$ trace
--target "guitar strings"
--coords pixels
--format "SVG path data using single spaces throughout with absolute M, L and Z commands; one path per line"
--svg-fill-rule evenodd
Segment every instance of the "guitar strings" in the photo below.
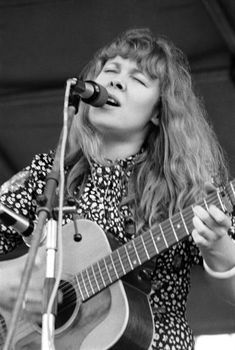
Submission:
M 64 296 L 69 297 L 70 295 L 74 295 L 74 287 L 79 292 L 76 282 L 76 280 L 72 287 L 68 288 L 68 285 L 66 281 L 61 283 L 60 288 Z M 94 281 L 96 285 L 97 283 L 93 275 L 94 274 L 90 275 L 86 272 L 87 278 L 83 278 L 84 282 L 82 283 L 88 285 L 93 285 L 94 287 Z M 185 223 L 188 225 L 187 223 L 191 221 L 192 217 L 192 211 L 190 207 L 189 207 L 184 210 L 184 215 Z M 98 289 L 94 294 L 92 290 L 93 289 L 95 289 L 90 287 L 91 293 L 91 294 L 85 291 L 84 292 L 83 294 L 87 294 L 89 296 L 84 298 L 83 295 L 81 296 L 83 301 L 87 300 L 88 299 L 102 290 L 103 288 L 100 291 L 99 287 Z M 166 242 L 170 242 L 170 238 L 172 237 L 172 228 L 169 226 L 165 232 Z M 138 243 L 135 246 L 137 252 L 143 250 L 143 242 L 140 240 L 134 240 Z M 207 198 L 208 205 L 213 203 L 214 202 L 217 195 L 216 193 L 211 195 L 211 196 Z M 150 235 L 145 241 L 146 246 L 148 246 L 148 244 L 152 244 L 152 239 Z M 125 261 L 129 263 L 127 255 L 125 253 L 124 257 L 125 259 L 126 260 L 122 259 L 124 265 L 126 266 Z M 87 271 L 89 267 L 79 273 L 79 275 Z M 76 299 L 77 298 L 71 300 L 72 303 L 68 304 L 67 305 L 71 306 L 72 304 Z M 116 279 L 115 280 L 107 283 L 106 287 L 115 281 Z M 102 268 L 106 275 L 107 273 L 106 268 Z M 97 264 L 101 261 L 106 259 L 109 255 L 99 261 Z M 64 311 L 65 308 L 60 309 Z M 115 261 L 113 260 L 114 265 L 115 265 Z M 82 289 L 81 285 L 79 289 Z M 174 240 L 175 244 L 177 241 Z M 170 243 L 169 246 L 173 245 Z M 110 255 L 113 255 L 112 252 Z M 166 221 L 169 220 L 168 218 Z M 127 249 L 126 252 L 127 254 Z M 140 260 L 141 262 L 141 257 Z M 64 294 L 63 292 L 64 289 Z
M 68 286 L 66 282 L 62 283 L 61 288 L 59 289 L 63 291 L 66 287 L 67 291 L 65 291 L 64 296 L 68 296 L 74 294 L 73 290 L 77 288 L 78 290 L 78 288 L 75 282 L 74 287 L 68 288 Z M 184 210 L 184 217 L 186 224 L 191 221 L 192 217 L 192 211 L 190 207 Z M 87 274 L 86 272 L 87 278 L 83 283 L 94 286 L 94 281 L 97 286 L 97 283 L 95 277 L 94 279 L 93 272 L 89 279 L 89 271 Z M 105 288 L 99 289 L 98 287 L 98 289 L 95 293 L 93 292 L 94 288 L 88 288 L 91 289 L 91 294 L 86 292 L 83 294 L 88 294 L 87 298 L 82 297 L 83 301 L 84 301 L 88 299 L 92 296 L 96 294 L 100 291 Z M 167 242 L 171 242 L 170 241 L 169 237 L 171 237 L 172 237 L 172 231 L 171 227 L 169 226 L 170 227 L 166 230 L 165 235 Z M 215 202 L 215 198 L 217 197 L 217 193 L 213 193 L 212 195 L 207 198 L 208 205 L 214 202 Z M 143 251 L 143 245 L 142 241 L 138 241 L 137 239 L 137 244 L 135 245 L 136 249 L 137 252 L 141 250 L 142 248 Z M 146 239 L 145 241 L 147 247 L 149 245 L 147 244 L 152 244 L 152 240 L 151 236 L 148 237 L 151 237 Z M 70 307 L 75 300 L 76 302 L 76 297 L 75 299 L 71 299 L 69 304 L 65 304 Z M 126 260 L 127 262 L 128 260 L 128 256 L 127 258 L 126 253 L 124 256 Z M 88 268 L 83 270 L 80 274 L 84 273 L 83 272 L 88 270 Z M 66 307 L 62 308 L 61 307 L 61 311 L 64 311 Z M 108 285 L 112 284 L 109 281 L 108 280 Z M 106 269 L 103 270 L 107 273 Z M 115 266 L 115 261 L 113 261 L 113 262 Z M 206 209 L 206 205 L 204 204 L 204 205 Z M 171 235 L 169 236 L 169 232 Z M 116 279 L 115 280 L 111 282 L 114 282 Z M 125 266 L 125 261 L 124 264 Z M 108 286 L 103 286 L 106 287 Z M 72 294 L 71 292 L 72 289 Z

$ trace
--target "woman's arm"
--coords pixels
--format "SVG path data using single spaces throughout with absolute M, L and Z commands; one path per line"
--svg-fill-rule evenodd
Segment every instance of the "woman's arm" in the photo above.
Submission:
M 229 236 L 228 231 L 231 226 L 231 218 L 224 214 L 223 212 L 213 205 L 211 205 L 208 210 L 208 211 L 199 206 L 194 206 L 194 213 L 195 215 L 193 219 L 194 229 L 192 233 L 195 242 L 199 248 L 203 257 L 205 269 L 210 283 L 215 290 L 231 303 L 235 305 L 235 241 Z

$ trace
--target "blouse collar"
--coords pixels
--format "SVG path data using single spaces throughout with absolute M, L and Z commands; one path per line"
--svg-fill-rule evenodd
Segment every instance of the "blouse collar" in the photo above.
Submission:
M 91 173 L 93 174 L 98 172 L 100 175 L 104 175 L 109 174 L 114 171 L 116 170 L 122 173 L 129 174 L 131 173 L 135 165 L 138 161 L 140 157 L 143 153 L 144 151 L 143 147 L 140 151 L 133 155 L 131 155 L 123 159 L 118 159 L 114 161 L 110 160 L 108 160 L 108 164 L 106 165 L 101 164 L 93 159 L 91 161 Z

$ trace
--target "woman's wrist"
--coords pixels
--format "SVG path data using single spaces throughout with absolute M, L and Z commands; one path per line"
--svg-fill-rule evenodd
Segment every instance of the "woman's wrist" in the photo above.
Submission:
M 234 276 L 235 276 L 235 266 L 230 269 L 226 271 L 221 272 L 217 271 L 214 270 L 210 268 L 207 264 L 203 258 L 203 265 L 206 272 L 212 277 L 219 279 L 225 279 L 230 278 Z

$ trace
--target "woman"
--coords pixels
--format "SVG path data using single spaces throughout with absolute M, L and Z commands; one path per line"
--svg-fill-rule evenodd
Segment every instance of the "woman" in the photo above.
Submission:
M 184 208 L 205 197 L 212 182 L 221 185 L 227 181 L 228 175 L 222 152 L 212 129 L 206 120 L 202 106 L 193 92 L 186 60 L 180 51 L 164 39 L 155 39 L 147 28 L 128 31 L 98 52 L 93 59 L 85 68 L 82 75 L 85 80 L 94 80 L 104 86 L 113 99 L 113 103 L 96 108 L 80 103 L 78 114 L 72 123 L 66 157 L 66 195 L 73 198 L 76 202 L 78 214 L 97 223 L 106 232 L 110 232 L 122 244 L 150 229 L 153 230 L 161 222 Z M 190 283 L 190 271 L 193 264 L 202 262 L 202 258 L 212 281 L 217 282 L 219 277 L 226 277 L 223 283 L 218 283 L 221 292 L 228 293 L 232 302 L 235 289 L 235 284 L 232 270 L 235 265 L 235 249 L 227 232 L 232 221 L 218 208 L 212 205 L 207 209 L 195 205 L 193 222 L 194 228 L 191 236 L 171 247 L 150 261 L 144 271 L 146 281 L 151 281 L 151 289 L 149 296 L 155 327 L 151 349 L 193 349 L 193 336 L 185 317 L 186 301 Z M 36 204 L 35 200 L 37 195 L 42 193 L 46 174 L 50 171 L 53 161 L 53 154 L 43 154 L 35 157 L 30 167 L 25 170 L 27 177 L 22 176 L 19 186 L 13 184 L 1 197 L 2 202 L 26 216 L 35 219 Z M 20 240 L 17 234 L 9 228 L 2 226 L 1 249 L 3 253 L 15 248 Z M 36 299 L 32 291 L 30 299 Z

